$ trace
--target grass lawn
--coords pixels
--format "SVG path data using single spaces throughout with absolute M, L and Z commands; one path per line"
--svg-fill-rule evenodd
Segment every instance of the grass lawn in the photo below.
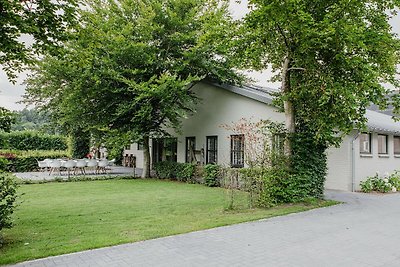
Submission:
M 287 214 L 335 204 L 335 201 L 324 201 L 308 204 L 285 205 L 267 209 L 246 209 L 247 201 L 246 194 L 242 192 L 237 193 L 238 198 L 235 211 L 225 211 L 228 202 L 228 198 L 225 190 L 220 188 L 209 188 L 204 186 L 157 180 L 109 180 L 103 181 L 22 185 L 18 191 L 23 194 L 20 198 L 21 203 L 15 214 L 15 224 L 14 228 L 2 231 L 6 242 L 0 250 L 0 264 L 14 263 L 26 260 L 130 242 L 138 241 L 232 224 Z

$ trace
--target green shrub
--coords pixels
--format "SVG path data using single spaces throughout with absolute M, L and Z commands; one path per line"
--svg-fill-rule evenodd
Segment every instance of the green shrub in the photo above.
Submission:
M 365 181 L 361 181 L 360 183 L 361 191 L 365 193 L 369 193 L 373 191 L 374 189 L 374 182 L 373 184 L 372 179 L 369 178 Z
M 67 150 L 67 141 L 65 137 L 57 135 L 49 135 L 31 131 L 17 131 L 9 133 L 0 132 L 0 149 L 28 150 Z
M 155 171 L 157 178 L 162 179 L 171 179 L 175 178 L 176 174 L 176 170 L 177 164 L 176 162 L 172 162 L 165 161 L 161 162 L 158 162 L 154 164 L 153 168 Z
M 212 187 L 216 187 L 220 185 L 219 178 L 219 172 L 220 168 L 219 165 L 209 164 L 204 166 L 204 184 L 207 186 Z
M 176 179 L 179 181 L 189 182 L 193 182 L 192 179 L 194 175 L 196 166 L 195 164 L 187 163 L 177 163 L 176 168 Z
M 23 172 L 38 171 L 38 165 L 37 161 L 43 160 L 47 158 L 51 159 L 56 158 L 65 158 L 71 156 L 67 152 L 63 151 L 0 151 L 0 159 L 4 159 L 7 160 L 7 164 L 4 170 L 11 172 Z
M 153 167 L 155 171 L 157 177 L 161 179 L 168 179 L 182 181 L 187 182 L 191 182 L 195 172 L 195 165 L 190 163 L 182 163 L 163 161 L 165 162 L 160 162 L 156 163 Z
M 395 188 L 396 188 L 396 191 L 399 191 L 400 189 L 400 176 L 398 171 L 394 172 L 394 173 L 390 175 L 388 180 L 391 185 Z
M 17 197 L 17 184 L 15 180 L 12 175 L 5 173 L 0 173 L 0 232 L 4 228 L 8 228 L 12 227 L 12 223 L 11 216 L 13 214 L 16 204 L 15 202 Z
M 7 168 L 7 166 L 9 162 L 6 158 L 0 157 L 0 172 L 5 171 Z
M 361 181 L 360 183 L 361 191 L 367 193 L 374 191 L 384 193 L 390 192 L 391 191 L 396 192 L 397 190 L 400 186 L 400 180 L 397 174 L 398 173 L 396 173 L 384 178 L 379 177 L 378 173 L 374 176 L 368 177 L 365 181 Z

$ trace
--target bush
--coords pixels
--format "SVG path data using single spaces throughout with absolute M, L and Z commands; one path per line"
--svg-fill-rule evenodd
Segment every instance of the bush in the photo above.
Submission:
M 7 162 L 5 170 L 11 172 L 23 172 L 38 171 L 38 165 L 37 161 L 43 160 L 47 158 L 51 159 L 54 158 L 65 158 L 71 156 L 67 152 L 61 151 L 0 151 L 0 161 L 5 159 Z
M 17 191 L 17 184 L 12 175 L 5 173 L 0 173 L 0 232 L 4 228 L 8 228 L 12 227 L 12 223 L 11 216 L 13 213 L 16 205 L 15 203 L 17 196 L 16 189 Z
M 216 187 L 220 185 L 219 178 L 219 172 L 220 168 L 218 165 L 210 164 L 209 164 L 204 166 L 204 182 L 206 186 L 212 187 Z
M 185 163 L 169 162 L 165 161 L 163 162 L 159 162 L 154 165 L 154 169 L 156 173 L 156 176 L 161 179 L 168 179 L 182 181 L 187 182 L 191 182 L 195 172 L 195 165 L 190 163 Z
M 400 179 L 397 173 L 397 172 L 390 176 L 382 178 L 377 174 L 375 176 L 367 177 L 366 181 L 361 181 L 360 183 L 361 191 L 367 193 L 374 191 L 384 193 L 391 192 L 389 191 L 395 192 L 400 189 Z
M 0 132 L 0 149 L 28 150 L 66 150 L 68 146 L 67 145 L 67 141 L 65 137 L 57 135 L 39 134 L 38 132 L 28 131 L 6 133 Z
M 0 157 L 0 172 L 5 171 L 9 162 L 6 158 Z

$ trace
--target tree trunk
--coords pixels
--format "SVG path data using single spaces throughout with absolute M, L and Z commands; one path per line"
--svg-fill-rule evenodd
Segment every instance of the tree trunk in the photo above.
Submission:
M 292 101 L 289 99 L 285 98 L 284 103 L 285 121 L 285 125 L 288 132 L 289 136 L 295 132 L 295 122 L 294 107 Z M 282 84 L 281 89 L 284 95 L 289 94 L 291 89 L 290 84 L 290 70 L 289 70 L 291 62 L 290 56 L 287 54 L 284 60 L 282 68 Z M 287 155 L 291 155 L 292 154 L 292 150 L 290 138 L 287 138 L 285 144 L 285 150 Z
M 142 174 L 142 178 L 149 178 L 150 176 L 150 156 L 149 141 L 149 137 L 147 136 L 145 136 L 143 140 L 143 151 L 144 157 Z

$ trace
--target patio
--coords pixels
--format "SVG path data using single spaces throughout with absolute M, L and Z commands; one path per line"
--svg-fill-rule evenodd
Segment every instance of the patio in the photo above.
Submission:
M 76 174 L 70 173 L 70 177 L 83 176 L 89 177 L 108 176 L 133 176 L 140 177 L 143 170 L 136 168 L 136 169 L 128 167 L 114 166 L 109 166 L 106 174 L 102 174 L 86 173 L 86 176 L 79 173 Z M 68 179 L 68 175 L 66 171 L 61 172 L 61 176 L 58 172 L 54 172 L 49 175 L 48 171 L 42 172 L 32 172 L 14 173 L 17 177 L 23 180 L 43 181 L 46 180 L 53 180 L 58 177 Z

